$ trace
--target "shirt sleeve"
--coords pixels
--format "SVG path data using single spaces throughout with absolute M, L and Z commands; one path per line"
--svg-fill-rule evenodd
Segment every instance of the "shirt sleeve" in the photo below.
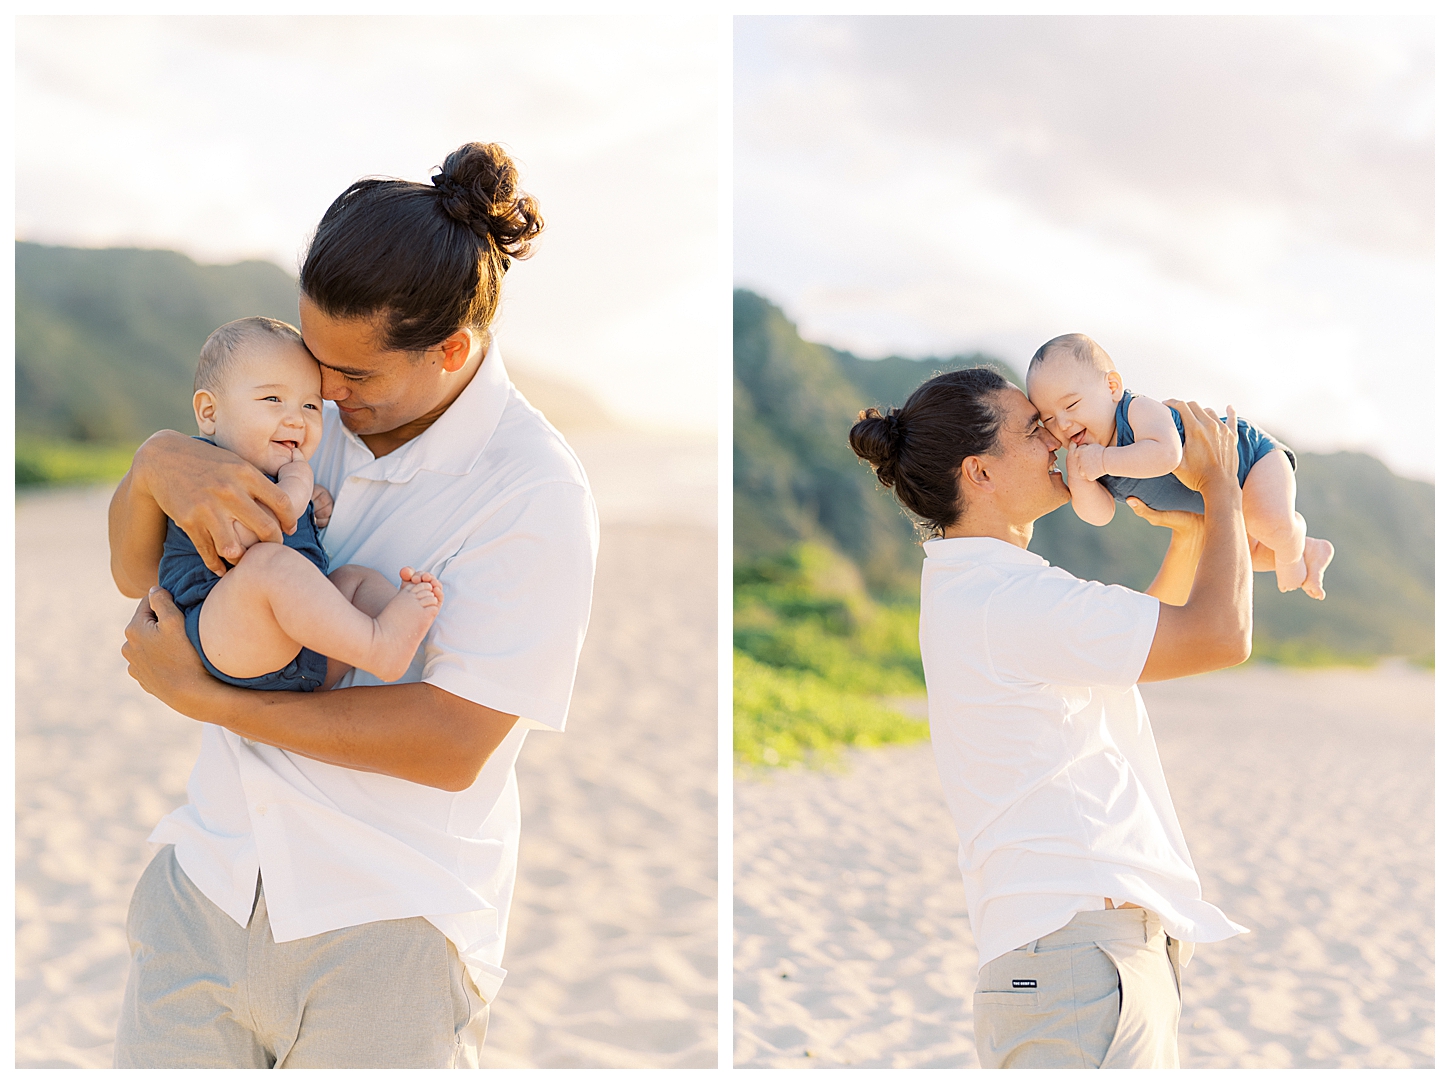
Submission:
M 422 680 L 465 699 L 520 718 L 535 728 L 563 731 L 590 609 L 598 539 L 597 514 L 588 490 L 579 484 L 561 482 L 538 485 L 507 501 L 480 524 L 438 574 L 445 598 L 426 645 Z
M 1127 688 L 1137 683 L 1156 631 L 1160 603 L 1156 598 L 1121 586 L 1081 580 L 1058 568 L 1045 568 L 1040 575 L 1018 579 L 1003 585 L 993 594 L 986 609 L 986 641 L 994 668 L 1003 679 L 1043 684 Z

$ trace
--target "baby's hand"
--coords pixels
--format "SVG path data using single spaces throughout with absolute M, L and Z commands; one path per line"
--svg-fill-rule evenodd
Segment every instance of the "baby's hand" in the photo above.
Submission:
M 1103 464 L 1104 446 L 1093 443 L 1078 445 L 1069 442 L 1065 447 L 1066 464 L 1068 472 L 1067 481 L 1070 489 L 1073 481 L 1092 481 L 1102 476 L 1105 472 Z
M 299 448 L 293 447 L 290 460 L 278 469 L 277 476 L 280 479 L 284 477 L 301 477 L 304 472 L 308 475 L 312 474 L 310 464 Z
M 323 487 L 319 485 L 314 485 L 311 499 L 313 507 L 314 521 L 319 529 L 324 528 L 328 525 L 333 508 L 333 500 L 329 492 Z

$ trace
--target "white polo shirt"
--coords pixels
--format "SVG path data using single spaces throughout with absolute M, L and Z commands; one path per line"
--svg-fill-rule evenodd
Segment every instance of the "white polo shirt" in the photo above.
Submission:
M 425 681 L 462 698 L 520 718 L 468 789 L 456 794 L 384 775 L 338 767 L 241 738 L 219 726 L 204 724 L 201 752 L 188 784 L 189 804 L 163 818 L 149 841 L 174 844 L 180 866 L 203 893 L 242 926 L 248 922 L 260 867 L 274 936 L 279 943 L 365 922 L 423 916 L 451 939 L 485 999 L 492 1000 L 506 973 L 501 965 L 518 850 L 519 808 L 514 767 L 528 728 L 563 730 L 589 611 L 598 538 L 598 518 L 582 466 L 559 433 L 511 387 L 496 342 L 468 386 L 432 427 L 386 457 L 376 458 L 326 403 L 322 442 L 312 461 L 318 482 L 333 494 L 336 506 L 322 540 L 334 567 L 360 563 L 394 579 L 404 564 L 431 573 L 441 581 L 446 598 L 403 682 Z M 372 675 L 355 671 L 343 685 L 382 684 Z
M 960 838 L 959 858 L 980 965 L 1066 925 L 1078 911 L 1103 910 L 1105 897 L 1138 904 L 1157 913 L 1170 936 L 1188 942 L 1215 942 L 1247 931 L 1201 898 L 1201 888 L 1173 808 L 1147 714 L 1136 685 L 1157 628 L 1158 600 L 1123 587 L 1080 580 L 1037 555 L 999 539 L 975 537 L 928 540 L 922 576 L 920 635 L 933 748 L 945 796 Z

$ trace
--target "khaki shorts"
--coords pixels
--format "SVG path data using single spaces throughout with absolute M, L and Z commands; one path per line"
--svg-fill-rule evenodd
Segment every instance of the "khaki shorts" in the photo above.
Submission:
M 1157 914 L 1139 908 L 1081 912 L 1064 928 L 990 961 L 980 972 L 974 998 L 974 1026 L 979 1059 L 983 1068 L 1178 1068 L 1177 1032 L 1181 1007 L 1180 971 L 1188 955 L 1187 946 L 1166 937 Z
M 279 944 L 273 940 L 260 879 L 249 925 L 244 930 L 205 897 L 184 874 L 169 844 L 160 850 L 141 877 L 132 898 L 126 926 L 132 957 L 115 1047 L 116 1068 L 476 1068 L 489 1014 L 448 939 L 424 918 L 369 923 Z

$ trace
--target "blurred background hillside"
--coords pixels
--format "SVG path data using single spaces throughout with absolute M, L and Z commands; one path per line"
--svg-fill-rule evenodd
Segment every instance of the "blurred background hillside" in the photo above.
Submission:
M 194 432 L 190 390 L 200 345 L 217 325 L 245 316 L 268 315 L 295 324 L 299 321 L 295 277 L 266 259 L 218 265 L 200 264 L 180 252 L 134 248 L 88 249 L 16 243 L 16 482 L 25 486 L 119 479 L 139 442 L 161 428 Z M 587 453 L 606 431 L 632 430 L 632 439 L 648 441 L 649 433 L 612 415 L 587 389 L 538 369 L 505 350 L 510 377 L 528 399 Z M 713 493 L 687 495 L 694 521 L 713 523 Z M 690 449 L 695 459 L 705 454 L 712 441 L 673 432 L 659 439 Z M 611 464 L 601 456 L 594 471 L 609 486 Z
M 214 266 L 200 265 L 181 253 L 161 250 L 71 248 L 16 243 L 16 477 L 19 484 L 107 477 L 116 456 L 125 457 L 152 432 L 165 428 L 194 432 L 190 392 L 201 342 L 220 324 L 245 316 L 264 315 L 298 323 L 296 281 L 274 263 L 257 260 Z
M 734 476 L 738 751 L 744 760 L 777 763 L 841 743 L 870 744 L 923 733 L 892 707 L 893 698 L 925 695 L 915 641 L 916 600 L 922 555 L 914 525 L 847 445 L 846 434 L 862 407 L 900 405 L 915 386 L 936 372 L 987 364 L 1022 386 L 1011 366 L 981 354 L 941 358 L 865 358 L 805 340 L 777 306 L 746 289 L 734 294 Z M 1254 659 L 1302 665 L 1371 662 L 1384 656 L 1404 656 L 1427 664 L 1433 659 L 1433 484 L 1399 477 L 1367 453 L 1298 453 L 1298 506 L 1316 536 L 1331 539 L 1337 548 L 1324 603 L 1277 590 L 1272 573 L 1255 575 Z M 1143 590 L 1151 582 L 1166 549 L 1168 533 L 1122 510 L 1106 528 L 1089 527 L 1064 506 L 1038 521 L 1030 549 L 1079 576 Z

